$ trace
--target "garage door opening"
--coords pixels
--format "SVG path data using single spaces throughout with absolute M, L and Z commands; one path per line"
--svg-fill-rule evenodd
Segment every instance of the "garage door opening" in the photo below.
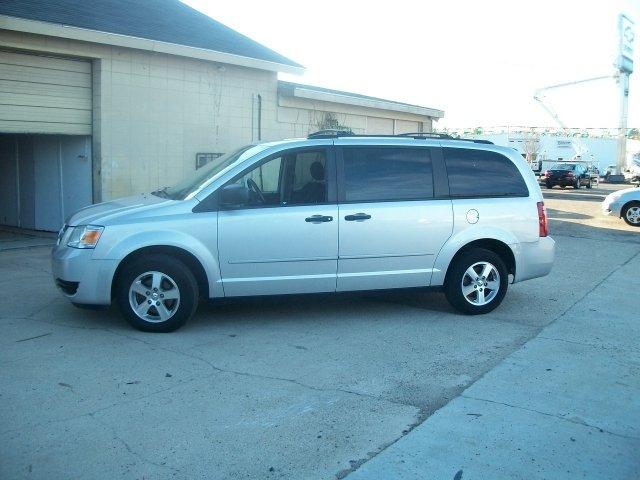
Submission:
M 59 135 L 0 134 L 0 225 L 36 230 L 55 231 L 60 229 L 65 219 L 75 211 L 92 203 L 92 179 L 91 136 Z
M 36 230 L 57 231 L 62 225 L 65 218 L 76 210 L 92 202 L 92 171 L 91 148 L 92 120 L 92 65 L 90 60 L 0 49 L 0 225 Z

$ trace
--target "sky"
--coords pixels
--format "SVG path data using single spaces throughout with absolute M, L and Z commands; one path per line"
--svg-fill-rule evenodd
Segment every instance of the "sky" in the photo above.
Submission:
M 310 2 L 287 0 L 221 2 L 210 0 L 182 0 L 187 4 L 304 66 L 306 70 L 303 75 L 278 74 L 281 79 L 375 96 L 445 110 L 445 117 L 435 125 L 437 129 L 452 128 L 515 126 L 558 126 L 533 98 L 534 91 L 545 86 L 599 76 L 613 75 L 618 46 L 617 17 L 623 11 L 635 21 L 635 71 L 630 78 L 628 127 L 640 128 L 640 0 L 549 0 L 419 1 L 397 0 L 393 2 L 329 0 Z M 614 78 L 548 92 L 546 99 L 567 126 L 579 128 L 594 127 L 617 128 L 619 115 L 619 90 Z

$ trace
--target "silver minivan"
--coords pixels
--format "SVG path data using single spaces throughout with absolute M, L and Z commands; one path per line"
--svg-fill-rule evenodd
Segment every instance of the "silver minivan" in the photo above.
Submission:
M 480 141 L 453 139 L 444 135 L 420 133 L 395 136 L 361 136 L 343 132 L 319 132 L 306 138 L 246 146 L 197 170 L 190 178 L 154 192 L 94 205 L 81 210 L 66 221 L 52 252 L 53 276 L 62 293 L 76 305 L 108 305 L 115 301 L 128 321 L 137 329 L 164 333 L 179 328 L 193 315 L 200 299 L 227 297 L 425 287 L 440 287 L 454 308 L 468 314 L 485 314 L 500 305 L 509 284 L 549 274 L 554 258 L 555 243 L 548 235 L 547 220 L 540 188 L 530 167 L 515 150 Z

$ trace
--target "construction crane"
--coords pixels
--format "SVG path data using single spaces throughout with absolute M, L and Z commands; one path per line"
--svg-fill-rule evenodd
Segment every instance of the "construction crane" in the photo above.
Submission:
M 616 79 L 619 88 L 620 98 L 620 115 L 618 133 L 618 150 L 616 172 L 618 180 L 624 179 L 621 175 L 626 163 L 626 144 L 628 112 L 629 77 L 633 70 L 633 51 L 635 35 L 634 31 L 635 23 L 628 15 L 621 13 L 618 17 L 618 30 L 619 50 L 615 65 L 616 71 L 614 75 L 594 77 L 587 79 L 553 85 L 537 90 L 534 94 L 534 98 L 553 118 L 563 129 L 567 128 L 561 120 L 555 110 L 544 101 L 544 93 L 552 89 L 567 87 L 590 82 L 612 78 Z M 573 140 L 572 145 L 578 156 L 586 152 L 580 141 Z
M 570 82 L 566 82 L 544 87 L 535 91 L 533 97 L 541 106 L 555 121 L 564 131 L 568 129 L 555 110 L 545 98 L 545 93 L 551 90 L 573 86 L 586 83 L 609 79 L 618 79 L 619 75 L 616 71 L 617 74 L 594 77 Z M 572 139 L 572 145 L 576 157 L 582 157 L 587 151 L 587 149 L 579 139 Z

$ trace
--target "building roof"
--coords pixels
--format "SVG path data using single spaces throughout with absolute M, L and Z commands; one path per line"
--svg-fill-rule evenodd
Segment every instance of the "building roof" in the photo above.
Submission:
M 398 111 L 431 117 L 436 119 L 444 117 L 444 112 L 437 109 L 370 96 L 315 86 L 283 81 L 278 81 L 278 87 L 280 94 L 287 96 L 299 98 L 345 104 L 385 110 Z
M 301 72 L 302 66 L 270 49 L 177 0 L 0 0 L 0 15 L 51 24 L 119 35 L 228 54 L 232 56 L 243 57 L 290 68 L 272 68 L 273 70 L 294 71 Z M 0 28 L 12 29 L 8 21 L 0 21 Z M 111 43 L 106 41 L 98 43 Z

